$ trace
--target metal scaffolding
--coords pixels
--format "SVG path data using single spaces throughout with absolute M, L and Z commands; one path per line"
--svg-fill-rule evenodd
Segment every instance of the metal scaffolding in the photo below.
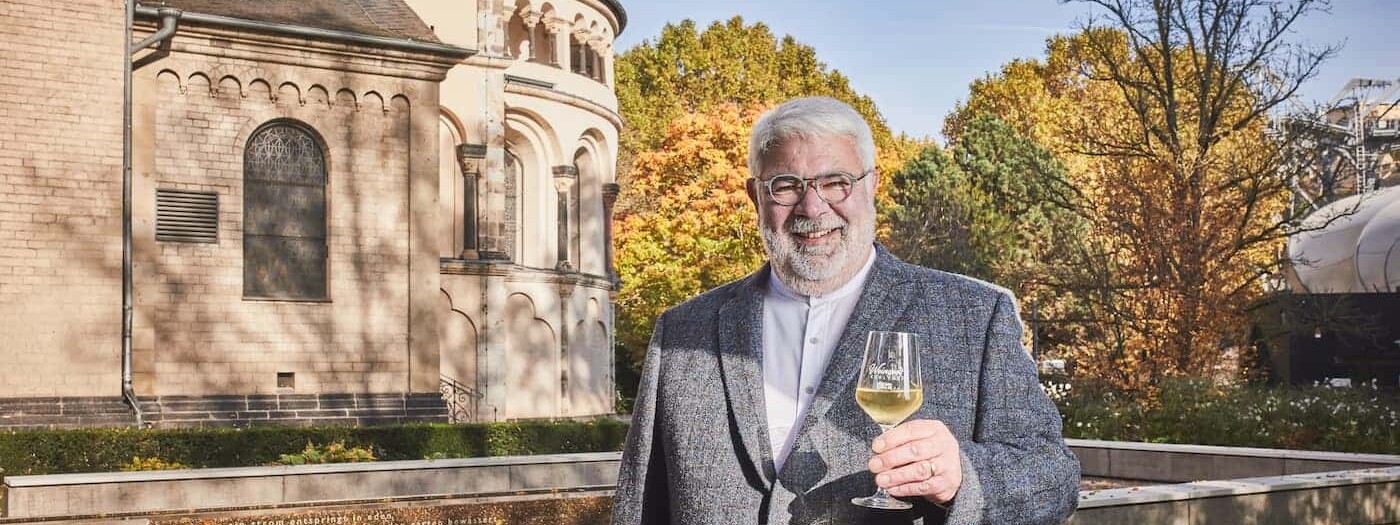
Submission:
M 1287 126 L 1302 139 L 1302 144 L 1314 150 L 1306 170 L 1309 176 L 1292 182 L 1296 204 L 1312 211 L 1328 203 L 1350 195 L 1370 192 L 1385 186 L 1400 183 L 1400 163 L 1395 162 L 1394 154 L 1400 153 L 1400 81 L 1360 78 L 1352 78 L 1320 110 L 1303 112 L 1286 120 Z

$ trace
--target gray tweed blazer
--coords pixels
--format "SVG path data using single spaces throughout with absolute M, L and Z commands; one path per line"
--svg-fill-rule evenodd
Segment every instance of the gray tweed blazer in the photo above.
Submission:
M 1006 290 L 982 281 L 903 263 L 878 245 L 876 261 L 781 472 L 774 469 L 765 419 L 760 353 L 763 294 L 769 273 L 766 266 L 748 277 L 711 290 L 665 312 L 655 324 L 621 464 L 613 516 L 614 524 L 697 524 L 1052 523 L 1065 519 L 1077 506 L 1079 463 L 1063 443 L 1059 414 L 1039 386 L 1034 365 L 1020 343 L 1022 330 L 1013 296 Z M 918 499 L 910 511 L 871 510 L 850 504 L 849 498 L 871 494 L 876 486 L 867 468 L 871 443 L 880 430 L 856 404 L 853 392 L 867 331 L 892 330 L 921 333 L 925 405 L 912 417 L 945 421 L 960 443 L 964 482 L 948 511 Z

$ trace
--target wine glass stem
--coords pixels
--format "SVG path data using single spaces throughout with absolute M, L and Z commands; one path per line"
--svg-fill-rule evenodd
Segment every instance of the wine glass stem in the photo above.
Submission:
M 885 488 L 877 486 L 877 490 L 876 494 L 872 495 L 872 498 L 880 500 L 887 500 L 891 499 Z M 888 432 L 896 426 L 894 425 L 877 423 L 881 430 L 882 435 Z

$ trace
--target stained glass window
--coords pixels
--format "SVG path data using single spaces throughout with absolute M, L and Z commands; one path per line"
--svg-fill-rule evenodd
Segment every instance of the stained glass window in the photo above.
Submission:
M 249 140 L 244 157 L 244 295 L 250 297 L 302 299 L 325 299 L 327 250 L 326 237 L 326 170 L 323 152 L 318 141 L 308 128 L 289 122 L 274 122 L 257 130 Z

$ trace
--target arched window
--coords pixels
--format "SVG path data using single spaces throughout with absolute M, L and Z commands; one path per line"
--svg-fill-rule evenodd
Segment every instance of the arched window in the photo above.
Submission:
M 591 152 L 581 147 L 575 154 L 573 164 L 577 177 L 570 190 L 570 214 L 569 218 L 570 226 L 569 231 L 570 259 L 577 271 L 585 271 L 582 249 L 583 220 L 582 207 L 582 198 L 585 183 L 592 181 L 595 176 L 594 172 L 594 163 Z
M 520 160 L 508 149 L 505 153 L 505 205 L 504 250 L 510 259 L 521 262 L 521 254 L 516 251 L 517 239 L 521 230 L 519 204 L 519 189 L 521 185 L 519 180 L 522 170 Z
M 258 298 L 327 299 L 326 188 L 326 166 L 321 143 L 312 130 L 300 124 L 288 121 L 274 121 L 255 131 L 248 141 L 244 157 L 243 241 L 244 263 L 244 296 Z
M 508 22 L 507 35 L 507 54 L 516 58 L 531 58 L 533 51 L 529 44 L 531 36 L 529 29 L 525 26 L 523 18 L 520 13 L 516 12 Z
M 531 37 L 530 39 L 532 44 L 530 62 L 552 65 L 558 62 L 554 59 L 554 44 L 552 34 L 548 31 L 545 22 L 538 22 L 531 30 Z
M 609 74 L 606 68 L 606 62 L 602 53 L 594 52 L 595 66 L 595 73 L 594 78 L 601 83 L 607 83 Z
M 577 37 L 570 37 L 571 66 L 571 71 L 578 74 L 582 74 L 586 75 L 587 68 L 586 63 L 587 58 L 586 53 L 587 46 L 583 43 L 579 41 Z

